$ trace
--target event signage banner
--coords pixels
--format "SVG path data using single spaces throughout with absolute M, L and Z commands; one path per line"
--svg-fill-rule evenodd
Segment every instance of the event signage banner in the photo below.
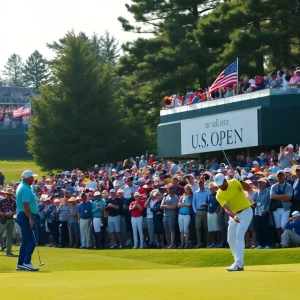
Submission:
M 250 109 L 237 111 L 215 115 L 181 121 L 181 149 L 182 155 L 207 152 L 220 151 L 222 146 L 223 149 L 233 149 L 258 146 L 258 108 Z

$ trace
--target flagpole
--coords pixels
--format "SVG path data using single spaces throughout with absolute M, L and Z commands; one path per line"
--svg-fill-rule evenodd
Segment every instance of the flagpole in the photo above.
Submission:
M 239 68 L 238 61 L 239 63 L 238 58 L 237 56 L 237 88 L 238 90 L 239 82 L 239 78 L 238 73 L 239 75 L 238 70 L 238 66 Z

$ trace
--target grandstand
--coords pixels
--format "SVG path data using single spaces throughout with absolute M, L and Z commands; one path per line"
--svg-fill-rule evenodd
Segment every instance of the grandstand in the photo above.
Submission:
M 28 102 L 30 96 L 31 97 L 35 97 L 37 96 L 30 88 L 26 87 L 13 87 L 2 85 L 4 84 L 0 82 L 0 105 L 23 105 Z

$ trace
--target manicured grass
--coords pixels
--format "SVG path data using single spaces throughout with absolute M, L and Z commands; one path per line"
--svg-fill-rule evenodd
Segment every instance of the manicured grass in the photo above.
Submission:
M 61 249 L 40 248 L 40 252 L 45 265 L 39 273 L 21 272 L 14 271 L 17 258 L 7 258 L 3 252 L 0 253 L 0 285 L 6 288 L 1 291 L 1 296 L 14 299 L 119 299 L 224 299 L 243 298 L 243 300 L 252 299 L 291 299 L 300 292 L 299 278 L 300 274 L 300 249 L 268 250 L 247 250 L 246 255 L 246 267 L 244 272 L 228 273 L 223 266 L 231 264 L 232 260 L 229 250 L 220 249 L 216 250 L 111 250 L 98 251 L 93 250 Z M 38 264 L 37 256 L 34 252 L 33 263 Z M 13 249 L 16 254 L 17 249 Z
M 13 160 L 9 161 L 5 160 L 0 160 L 0 172 L 1 170 L 6 178 L 4 183 L 8 183 L 12 181 L 18 181 L 21 177 L 22 172 L 26 170 L 31 170 L 35 173 L 39 175 L 38 180 L 44 174 L 38 166 L 32 161 L 28 160 L 29 161 L 17 160 Z

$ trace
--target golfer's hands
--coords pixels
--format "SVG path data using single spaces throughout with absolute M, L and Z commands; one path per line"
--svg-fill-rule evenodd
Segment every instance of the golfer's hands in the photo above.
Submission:
M 29 220 L 29 224 L 31 228 L 32 230 L 34 226 L 34 221 L 31 217 Z
M 236 216 L 234 216 L 234 219 L 236 223 L 240 223 L 240 219 Z

